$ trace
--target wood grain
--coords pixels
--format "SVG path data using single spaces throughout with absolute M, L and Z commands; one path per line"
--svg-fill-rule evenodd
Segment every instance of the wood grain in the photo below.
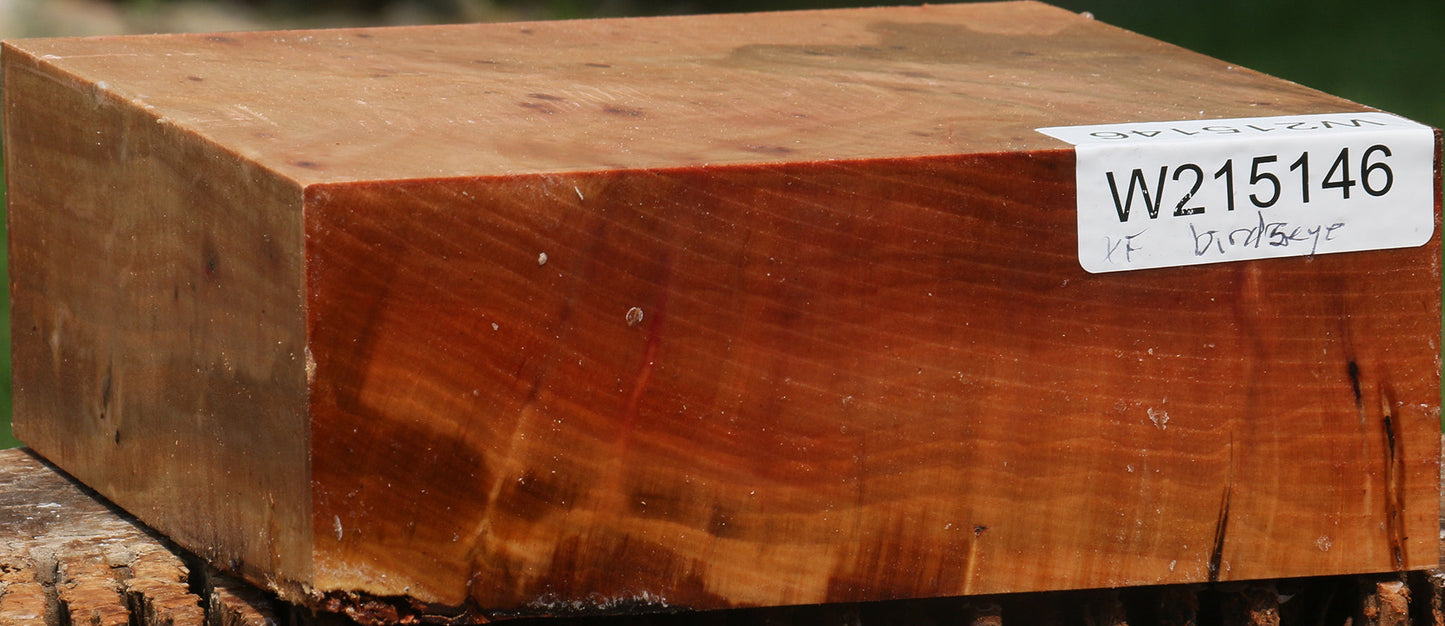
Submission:
M 87 622 L 74 602 L 61 609 L 74 586 L 86 586 L 112 599 L 96 606 L 130 615 L 130 622 L 149 626 L 195 624 L 238 626 L 356 624 L 344 616 L 285 605 L 261 590 L 205 567 L 161 542 L 139 524 L 25 450 L 0 450 L 0 593 L 0 624 L 20 626 L 42 623 L 66 626 Z M 1441 625 L 1442 573 L 1438 570 L 1399 575 L 1307 578 L 1211 585 L 1193 584 L 1106 591 L 1092 590 L 787 607 L 599 618 L 523 620 L 517 624 L 552 624 L 556 626 L 726 624 L 816 626 L 841 623 L 868 625 L 965 623 L 977 626 L 1059 623 L 1125 623 L 1120 611 L 1136 624 L 1199 624 L 1200 605 L 1221 624 L 1328 623 L 1395 624 L 1408 613 L 1419 624 Z M 205 609 L 204 622 L 196 608 Z
M 792 604 L 1290 577 L 1428 568 L 1438 559 L 1440 240 L 1415 248 L 1091 276 L 1076 261 L 1073 151 L 1032 129 L 1067 124 L 1353 111 L 1363 107 L 1031 2 L 915 8 L 561 23 L 12 42 L 4 48 L 7 169 L 10 185 L 18 433 L 29 444 L 188 547 L 288 595 L 318 605 L 455 617 Z
M 1143 120 L 1172 120 L 1358 110 L 1358 105 L 1031 1 L 804 13 L 788 17 L 766 14 L 402 28 L 31 40 L 23 48 L 60 73 L 89 77 L 91 95 L 131 103 L 168 126 L 183 127 L 301 184 L 784 162 L 1058 150 L 1061 144 L 1032 130 L 1044 126 Z
M 181 558 L 134 521 L 126 518 L 24 450 L 0 450 L 0 624 L 73 624 L 162 626 L 199 626 L 207 621 L 199 598 L 187 586 L 192 574 Z M 238 623 L 259 626 L 263 621 Z
M 350 572 L 344 563 L 453 543 L 463 547 L 402 564 L 415 585 L 425 570 L 453 569 L 452 580 L 506 580 L 469 593 L 566 596 L 693 578 L 709 593 L 766 604 L 1039 589 L 1078 566 L 1089 587 L 1299 575 L 1348 565 L 1350 547 L 1374 546 L 1377 568 L 1433 560 L 1435 419 L 1430 408 L 1432 360 L 1416 343 L 1432 328 L 1439 297 L 1428 283 L 1384 298 L 1374 291 L 1389 275 L 1430 277 L 1434 259 L 1385 252 L 1111 277 L 1086 276 L 1073 259 L 1067 186 L 1035 184 L 1031 196 L 1012 181 L 1068 179 L 1067 158 L 994 156 L 911 163 L 817 164 L 671 173 L 611 174 L 577 183 L 587 200 L 556 193 L 556 205 L 493 180 L 449 190 L 437 183 L 315 191 L 310 235 L 346 233 L 315 246 L 310 336 L 317 370 L 313 401 L 318 556 L 334 549 L 341 562 L 318 561 L 318 577 Z M 1387 441 L 1379 407 L 1390 406 L 1422 451 L 1400 476 L 1420 497 L 1401 540 L 1378 528 L 1386 510 Z M 1005 196 L 1034 218 L 1022 223 L 978 199 Z M 384 206 L 408 215 L 406 225 L 375 223 Z M 582 563 L 613 563 L 631 573 L 625 580 Z M 427 418 L 385 419 L 407 406 L 423 407 Z M 625 311 L 644 310 L 643 323 L 629 326 Z M 471 198 L 488 211 L 456 211 Z M 852 203 L 825 199 L 846 188 Z M 399 519 L 375 511 L 417 510 Z
M 7 193 L 10 241 L 13 361 L 26 364 L 13 374 L 16 436 L 142 519 L 159 522 L 178 541 L 215 560 L 296 581 L 309 578 L 309 501 L 307 480 L 302 272 L 299 192 L 294 184 L 234 155 L 223 153 L 192 131 L 159 124 L 147 112 L 68 75 L 45 70 L 38 59 L 8 51 L 5 57 Z

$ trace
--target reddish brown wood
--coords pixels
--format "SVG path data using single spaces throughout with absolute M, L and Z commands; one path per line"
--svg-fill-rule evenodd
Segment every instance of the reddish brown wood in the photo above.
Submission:
M 1437 562 L 1440 278 L 1438 235 L 1422 248 L 1100 275 L 1085 274 L 1075 258 L 1073 151 L 1032 129 L 1067 124 L 1353 111 L 1363 107 L 1037 4 L 1004 4 L 568 23 L 9 42 L 3 52 L 18 434 L 32 446 L 182 544 L 292 598 L 370 616 L 550 613 L 790 604 L 1321 575 L 1426 568 Z
M 188 573 L 180 558 L 120 514 L 23 450 L 0 451 L 0 625 L 69 624 L 91 623 L 84 598 L 75 598 L 75 589 L 84 587 L 93 607 L 128 611 L 130 619 L 117 622 L 151 625 L 218 624 L 225 626 L 265 626 L 278 623 L 343 625 L 354 624 L 343 615 L 311 612 L 299 607 L 282 605 L 263 591 L 207 568 Z M 524 620 L 518 623 L 563 625 L 674 626 L 701 624 L 764 626 L 882 625 L 893 624 L 999 626 L 1006 624 L 1123 623 L 1127 614 L 1137 622 L 1183 626 L 1197 624 L 1201 595 L 1219 601 L 1217 621 L 1225 624 L 1322 623 L 1398 623 L 1414 609 L 1414 623 L 1441 625 L 1442 572 L 1433 570 L 1412 573 L 1405 579 L 1367 575 L 1199 585 L 1177 585 L 1110 591 L 1056 592 L 833 605 L 643 615 L 626 618 Z M 1350 589 L 1348 597 L 1334 597 L 1340 588 Z M 189 583 L 190 576 L 202 576 L 200 583 Z M 61 612 L 61 601 L 70 601 L 67 611 Z

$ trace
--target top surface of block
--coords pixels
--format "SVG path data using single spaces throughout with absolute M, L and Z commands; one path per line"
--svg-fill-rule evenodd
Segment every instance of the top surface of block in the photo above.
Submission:
M 719 16 L 201 35 L 167 35 L 14 41 L 7 46 L 92 85 L 95 98 L 116 98 L 154 114 L 156 121 L 194 132 L 301 184 L 624 169 L 1005 152 L 1068 148 L 1032 130 L 1038 127 L 1128 121 L 1157 121 L 1360 110 L 1350 103 L 1038 3 L 1005 3 Z

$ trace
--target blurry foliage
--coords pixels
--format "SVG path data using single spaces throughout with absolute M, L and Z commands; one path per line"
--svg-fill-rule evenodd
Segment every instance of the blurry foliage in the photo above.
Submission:
M 1438 35 L 1445 23 L 1445 3 L 1438 0 L 1402 0 L 1391 3 L 1367 3 L 1354 0 L 1317 0 L 1308 3 L 1235 0 L 1212 1 L 1198 0 L 1152 3 L 1129 0 L 1061 0 L 1055 4 L 1075 10 L 1092 12 L 1101 21 L 1133 30 L 1197 51 L 1438 127 L 1445 126 L 1445 39 Z
M 1368 3 L 1357 0 L 1316 0 L 1310 3 L 1249 0 L 1181 0 L 1160 3 L 1149 0 L 1054 0 L 1050 3 L 1075 11 L 1092 13 L 1099 20 L 1439 127 L 1445 127 L 1445 38 L 1438 35 L 1445 26 L 1445 3 L 1438 0 L 1399 0 L 1389 3 Z M 571 18 L 823 8 L 887 4 L 887 1 L 809 0 L 553 0 L 237 0 L 230 3 L 218 1 L 211 4 L 232 6 L 282 26 L 365 24 Z M 3 332 L 0 341 L 0 448 L 15 445 L 9 431 L 10 395 L 9 335 Z M 176 4 L 178 0 L 112 0 L 129 12 L 159 11 Z M 1 320 L 8 330 L 9 308 L 4 306 Z

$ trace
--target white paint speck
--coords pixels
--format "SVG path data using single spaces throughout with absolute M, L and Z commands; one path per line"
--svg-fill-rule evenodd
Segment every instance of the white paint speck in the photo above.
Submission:
M 341 541 L 343 538 L 343 528 L 339 516 L 333 515 L 333 526 L 337 541 Z
M 1166 410 L 1149 407 L 1147 411 L 1149 418 L 1158 429 L 1165 430 L 1170 418 Z
M 538 254 L 537 263 L 539 266 L 543 266 L 547 263 L 548 259 L 548 255 L 544 252 Z
M 641 323 L 644 317 L 644 313 L 642 309 L 634 306 L 627 311 L 625 315 L 625 321 L 629 327 L 634 327 Z

